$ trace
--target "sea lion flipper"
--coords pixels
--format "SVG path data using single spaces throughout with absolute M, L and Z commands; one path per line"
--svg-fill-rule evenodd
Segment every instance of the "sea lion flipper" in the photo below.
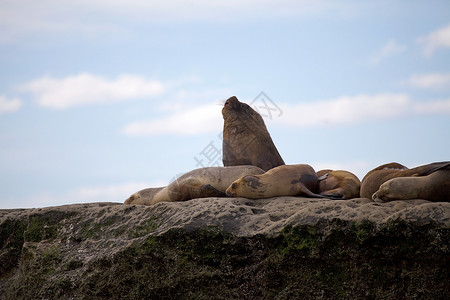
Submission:
M 300 187 L 298 195 L 299 196 L 305 195 L 312 198 L 325 198 L 335 200 L 342 200 L 341 196 L 340 198 L 332 196 L 317 194 L 308 189 L 302 182 L 299 182 Z
M 324 196 L 328 198 L 328 197 L 332 197 L 334 199 L 344 199 L 345 195 L 345 190 L 342 188 L 338 188 L 334 189 L 326 191 L 320 193 L 320 195 Z
M 321 181 L 327 179 L 327 178 L 329 174 L 330 173 L 327 173 L 323 175 L 317 178 L 319 179 L 317 180 Z
M 426 176 L 440 170 L 450 170 L 450 162 L 442 162 L 438 163 L 434 163 L 429 166 L 433 165 L 433 167 L 431 169 L 427 170 L 419 175 L 422 176 Z
M 201 198 L 208 197 L 224 197 L 226 196 L 225 192 L 223 192 L 217 189 L 211 185 L 209 184 L 203 184 L 200 188 L 200 196 Z

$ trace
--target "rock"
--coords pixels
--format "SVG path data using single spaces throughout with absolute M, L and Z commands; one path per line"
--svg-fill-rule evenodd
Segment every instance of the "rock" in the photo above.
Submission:
M 252 200 L 241 198 L 207 198 L 181 202 L 159 203 L 153 206 L 125 205 L 114 203 L 79 204 L 33 209 L 0 210 L 0 298 L 5 299 L 120 299 L 125 298 L 192 299 L 225 299 L 238 298 L 259 299 L 314 298 L 377 299 L 410 298 L 444 299 L 450 296 L 449 284 L 450 203 L 436 203 L 420 200 L 375 203 L 368 199 L 335 200 L 289 197 L 278 197 L 273 199 Z

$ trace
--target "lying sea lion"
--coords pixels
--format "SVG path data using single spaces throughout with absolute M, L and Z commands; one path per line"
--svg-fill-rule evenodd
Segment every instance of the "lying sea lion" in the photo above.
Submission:
M 361 183 L 358 177 L 350 172 L 342 170 L 321 170 L 316 173 L 318 177 L 319 181 L 319 194 L 324 196 L 328 196 L 336 198 L 346 199 L 350 199 L 359 197 L 360 193 L 360 189 Z
M 378 190 L 373 194 L 372 199 L 376 202 L 383 202 L 395 200 L 423 199 L 431 201 L 450 201 L 450 169 L 448 170 L 439 170 L 425 176 L 400 177 L 391 179 L 383 183 Z
M 161 202 L 183 201 L 197 198 L 214 197 L 225 197 L 225 191 L 232 182 L 241 177 L 246 175 L 261 174 L 265 171 L 255 166 L 245 165 L 243 166 L 221 167 L 208 167 L 196 169 L 185 173 L 167 186 L 162 188 L 147 189 L 139 191 L 126 200 L 124 204 L 139 204 L 152 205 Z
M 133 204 L 148 205 L 152 205 L 152 201 L 156 193 L 157 193 L 166 187 L 158 187 L 156 188 L 147 188 L 139 191 L 133 194 L 128 198 L 125 200 L 124 204 Z
M 372 199 L 372 195 L 378 190 L 383 183 L 393 178 L 401 177 L 418 176 L 425 176 L 430 174 L 438 170 L 447 168 L 450 164 L 450 162 L 438 162 L 429 164 L 410 169 L 400 164 L 396 163 L 391 163 L 380 166 L 372 170 L 363 178 L 361 186 L 361 197 L 366 198 Z
M 224 119 L 223 138 L 223 162 L 224 166 L 251 165 L 257 166 L 266 171 L 272 168 L 285 164 L 273 142 L 262 118 L 255 110 L 245 103 L 240 102 L 234 95 L 226 101 L 222 110 L 222 114 Z
M 296 165 L 284 165 L 276 167 L 260 175 L 250 175 L 244 176 L 238 179 L 231 184 L 226 191 L 226 195 L 230 197 L 242 197 L 252 199 L 270 198 L 277 196 L 297 196 L 301 195 L 318 198 L 329 198 L 316 193 L 319 183 L 318 178 L 314 170 L 311 166 L 304 164 L 298 164 Z

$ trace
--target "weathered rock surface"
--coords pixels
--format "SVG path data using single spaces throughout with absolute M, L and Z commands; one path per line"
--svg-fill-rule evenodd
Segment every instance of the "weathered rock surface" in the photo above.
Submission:
M 450 203 L 432 203 L 424 200 L 400 201 L 380 204 L 364 198 L 341 201 L 290 197 L 279 197 L 265 200 L 251 200 L 240 198 L 207 198 L 175 203 L 160 203 L 154 206 L 123 205 L 118 203 L 96 203 L 32 209 L 0 210 L 0 298 L 5 299 L 143 299 L 338 299 L 446 299 L 450 298 L 449 279 Z

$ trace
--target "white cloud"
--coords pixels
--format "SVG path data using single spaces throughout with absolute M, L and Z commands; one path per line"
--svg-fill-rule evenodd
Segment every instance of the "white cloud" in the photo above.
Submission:
M 274 122 L 284 126 L 304 127 L 326 125 L 350 125 L 369 121 L 395 118 L 414 115 L 418 115 L 441 114 L 450 115 L 450 100 L 436 100 L 419 102 L 411 100 L 409 96 L 404 94 L 379 94 L 377 95 L 359 95 L 350 97 L 346 96 L 333 99 L 293 105 L 291 104 L 279 104 L 283 109 L 283 115 L 279 118 L 275 118 Z
M 176 112 L 185 109 L 189 106 L 200 105 L 198 104 L 203 103 L 210 104 L 211 103 L 223 105 L 226 99 L 227 99 L 227 95 L 231 95 L 231 90 L 227 88 L 212 88 L 201 90 L 195 90 L 183 88 L 179 88 L 170 93 L 168 101 L 159 104 L 159 108 L 163 111 L 167 111 Z
M 1 30 L 0 39 L 0 43 L 11 43 L 24 36 L 30 36 L 34 37 L 40 34 L 57 34 L 78 33 L 87 36 L 94 37 L 108 32 L 113 33 L 117 33 L 121 31 L 117 26 L 110 24 L 93 21 L 89 21 L 88 7 L 77 6 L 75 2 L 47 0 L 48 1 L 2 1 L 0 4 L 0 26 Z
M 147 19 L 154 21 L 186 21 L 197 20 L 220 21 L 229 21 L 231 16 L 234 21 L 239 17 L 255 18 L 262 17 L 274 17 L 298 15 L 312 14 L 333 9 L 335 9 L 334 13 L 338 14 L 337 8 L 342 7 L 342 4 L 336 4 L 332 1 L 324 0 L 282 0 L 278 1 L 262 0 L 218 0 L 214 1 L 204 0 L 193 0 L 189 1 L 179 0 L 153 1 L 132 0 L 130 1 L 117 1 L 113 2 L 102 0 L 93 1 L 85 0 L 83 2 L 103 10 L 114 13 L 118 13 L 143 17 L 147 14 Z
M 450 115 L 450 99 L 446 99 L 448 100 L 437 100 L 421 102 L 418 102 L 413 105 L 413 113 L 419 115 L 435 115 L 439 114 Z
M 401 94 L 382 94 L 373 96 L 369 95 L 346 96 L 333 99 L 293 105 L 280 105 L 283 109 L 284 113 L 281 117 L 274 120 L 277 122 L 304 127 L 309 126 L 329 124 L 354 124 L 373 119 L 382 118 L 388 118 L 396 116 L 407 108 L 409 103 L 409 99 L 407 95 Z
M 34 80 L 20 87 L 21 90 L 31 92 L 40 106 L 53 109 L 67 109 L 72 107 L 91 104 L 108 103 L 140 98 L 150 98 L 161 94 L 164 90 L 164 86 L 162 82 L 134 75 L 121 75 L 112 80 L 87 73 L 83 73 L 76 75 L 58 79 L 58 78 L 45 77 Z
M 121 130 L 123 134 L 131 136 L 150 136 L 164 134 L 173 134 L 190 135 L 220 131 L 223 125 L 223 120 L 221 114 L 222 105 L 214 104 L 207 105 L 203 105 L 175 112 L 166 117 L 158 119 L 134 122 L 126 126 Z
M 423 49 L 423 53 L 425 57 L 431 57 L 435 51 L 439 48 L 450 48 L 450 25 L 439 29 L 431 33 L 426 36 L 418 38 L 418 42 L 422 45 Z
M 94 36 L 110 32 L 124 31 L 119 26 L 125 27 L 135 24 L 143 25 L 149 23 L 199 21 L 228 22 L 253 18 L 270 18 L 303 15 L 311 15 L 323 12 L 333 12 L 333 15 L 348 14 L 351 5 L 337 4 L 332 1 L 296 0 L 264 1 L 256 0 L 219 0 L 215 1 L 203 0 L 186 1 L 182 0 L 148 1 L 140 0 L 118 1 L 94 0 L 69 0 L 65 1 L 51 0 L 40 1 L 26 0 L 5 0 L 0 2 L 0 42 L 6 43 L 17 40 L 25 36 L 34 36 L 41 33 L 50 34 L 56 34 L 79 33 L 83 35 Z M 117 20 L 121 20 L 120 26 Z
M 411 86 L 419 88 L 430 89 L 435 89 L 450 88 L 450 73 L 430 73 L 432 74 L 413 75 L 407 80 L 402 82 L 402 84 Z
M 438 114 L 450 115 L 450 100 L 413 101 L 407 94 L 380 94 L 376 95 L 367 95 L 345 96 L 333 99 L 295 104 L 288 104 L 278 103 L 284 113 L 279 117 L 275 117 L 271 121 L 281 126 L 298 127 L 303 128 L 312 126 L 331 125 L 350 125 L 377 120 L 386 120 L 405 116 Z M 166 134 L 191 135 L 222 131 L 223 121 L 221 114 L 222 104 L 209 104 L 174 112 L 167 116 L 159 119 L 140 121 L 126 125 L 121 131 L 124 135 L 133 136 L 150 136 Z
M 22 101 L 20 99 L 16 98 L 9 99 L 6 96 L 0 95 L 0 114 L 5 113 L 18 111 L 22 105 Z
M 395 55 L 403 53 L 407 50 L 406 46 L 399 43 L 394 39 L 391 39 L 378 50 L 372 57 L 370 61 L 370 63 L 374 65 L 378 65 L 381 61 Z

